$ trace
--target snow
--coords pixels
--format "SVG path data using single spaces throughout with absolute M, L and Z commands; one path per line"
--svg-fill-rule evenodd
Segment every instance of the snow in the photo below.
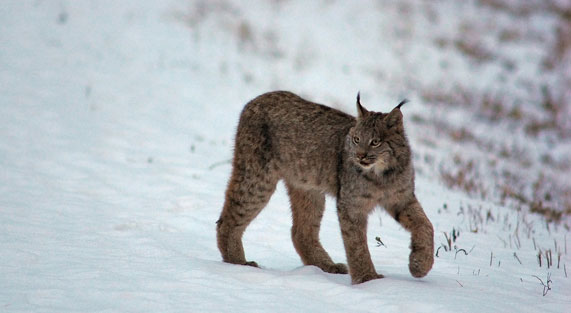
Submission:
M 571 305 L 571 283 L 563 266 L 569 267 L 567 215 L 561 223 L 549 223 L 541 216 L 447 188 L 434 174 L 436 165 L 421 161 L 432 153 L 438 161 L 456 153 L 475 153 L 475 148 L 444 140 L 436 148 L 423 143 L 436 130 L 408 120 L 409 134 L 418 165 L 417 196 L 434 225 L 436 248 L 447 242 L 443 233 L 461 231 L 450 252 L 441 249 L 429 276 L 417 280 L 408 273 L 409 235 L 380 209 L 369 217 L 369 245 L 376 270 L 387 278 L 351 286 L 349 276 L 324 273 L 315 267 L 303 266 L 290 241 L 291 212 L 281 183 L 269 204 L 243 236 L 247 258 L 261 264 L 261 269 L 221 263 L 214 232 L 229 175 L 234 131 L 241 108 L 249 99 L 272 89 L 287 89 L 353 114 L 355 93 L 361 89 L 363 102 L 369 109 L 386 111 L 406 95 L 413 99 L 405 115 L 445 116 L 502 144 L 503 137 L 485 132 L 491 125 L 469 117 L 473 109 L 433 107 L 423 103 L 420 87 L 430 85 L 454 86 L 454 80 L 473 84 L 476 89 L 495 84 L 504 70 L 495 63 L 477 65 L 454 50 L 437 50 L 433 38 L 457 36 L 453 30 L 464 17 L 487 13 L 474 2 L 443 1 L 438 7 L 415 1 L 392 2 L 292 1 L 109 1 L 5 1 L 0 8 L 0 266 L 0 312 L 493 312 L 565 312 Z M 498 48 L 498 55 L 511 55 L 519 66 L 515 77 L 558 83 L 563 78 L 551 72 L 536 78 L 535 60 L 546 51 L 529 45 Z M 320 236 L 324 246 L 336 262 L 346 262 L 333 200 L 329 198 Z M 533 17 L 530 29 L 547 42 L 554 21 L 551 15 Z M 524 109 L 535 112 L 533 93 L 527 95 L 513 78 L 498 87 L 528 97 Z M 557 161 L 569 154 L 569 142 L 562 140 L 553 145 Z M 553 251 L 553 266 L 538 265 L 538 251 Z M 521 23 L 518 18 L 488 12 L 500 24 Z M 435 9 L 443 22 L 434 27 L 427 17 Z M 545 282 L 549 272 L 552 282 L 546 296 L 537 277 Z M 537 159 L 551 146 L 537 141 Z M 514 141 L 529 143 L 519 131 Z M 495 132 L 511 128 L 510 124 L 494 127 Z M 380 236 L 385 246 L 376 247 L 376 236 Z M 543 170 L 536 163 L 530 172 Z

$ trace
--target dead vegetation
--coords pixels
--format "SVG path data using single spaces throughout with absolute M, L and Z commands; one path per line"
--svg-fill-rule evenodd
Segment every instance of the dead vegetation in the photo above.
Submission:
M 509 123 L 515 128 L 522 128 L 529 136 L 538 137 L 543 134 L 553 134 L 563 139 L 571 139 L 571 125 L 568 114 L 571 110 L 569 101 L 564 96 L 566 90 L 560 90 L 556 93 L 548 85 L 534 86 L 538 95 L 536 112 L 524 111 L 520 103 L 528 100 L 506 95 L 502 95 L 493 91 L 485 91 L 471 90 L 458 83 L 447 89 L 438 86 L 430 86 L 422 89 L 420 95 L 424 102 L 431 105 L 461 107 L 473 112 L 475 117 L 489 123 L 500 122 Z
M 543 296 L 546 296 L 549 290 L 550 292 L 552 283 L 551 277 L 551 273 L 549 273 L 548 272 L 547 277 L 545 284 L 542 279 L 535 275 L 531 275 L 534 277 L 538 279 L 542 285 L 543 287 Z
M 547 270 L 547 280 L 542 280 L 538 275 L 530 275 L 539 280 L 544 289 L 542 295 L 546 296 L 553 286 L 552 273 L 556 273 L 556 277 L 563 279 L 568 277 L 565 261 L 567 253 L 567 234 L 562 238 L 558 237 L 550 229 L 549 223 L 539 225 L 535 219 L 529 219 L 526 212 L 501 211 L 491 207 L 487 208 L 470 204 L 464 205 L 460 204 L 455 215 L 461 218 L 450 232 L 441 232 L 440 243 L 435 252 L 435 257 L 446 258 L 452 261 L 452 253 L 454 262 L 458 262 L 457 272 L 460 276 L 460 267 L 464 261 L 459 256 L 471 258 L 475 245 L 470 249 L 459 248 L 459 244 L 466 244 L 467 240 L 473 239 L 474 235 L 491 229 L 499 240 L 503 243 L 503 248 L 498 251 L 490 251 L 488 260 L 482 259 L 491 270 L 502 267 L 524 266 L 528 269 L 531 264 L 526 264 L 524 260 L 530 260 L 529 253 L 535 253 L 537 264 L 536 269 L 543 273 Z M 540 243 L 535 237 L 546 230 L 551 234 L 553 239 L 552 245 L 544 240 Z M 442 209 L 438 210 L 439 214 L 454 214 L 454 210 L 443 204 Z M 470 268 L 473 276 L 480 276 L 482 268 Z M 459 240 L 462 232 L 469 234 L 462 236 L 463 240 Z M 488 277 L 488 271 L 484 270 L 484 275 Z M 524 283 L 524 278 L 519 279 Z
M 465 159 L 456 154 L 452 161 L 453 166 L 441 166 L 439 170 L 442 181 L 450 188 L 462 191 L 477 198 L 494 201 L 502 205 L 510 206 L 518 210 L 525 208 L 532 212 L 544 216 L 547 222 L 560 222 L 564 216 L 571 216 L 571 189 L 562 182 L 558 183 L 553 180 L 547 179 L 545 175 L 541 174 L 535 178 L 530 177 L 504 169 L 501 174 L 488 177 L 481 176 L 481 172 L 488 172 L 493 166 L 488 163 L 485 167 L 491 167 L 486 169 L 482 169 L 483 162 L 473 159 Z
M 490 49 L 486 47 L 484 43 L 479 41 L 471 41 L 464 37 L 454 40 L 454 47 L 467 56 L 474 60 L 478 62 L 485 62 L 493 60 L 495 57 L 493 53 Z
M 457 248 L 456 241 L 460 235 L 460 231 L 453 228 L 450 233 L 443 232 L 445 239 L 445 243 L 443 243 L 438 247 L 434 256 L 438 257 L 441 249 L 446 252 L 452 252 L 454 249 L 454 258 L 455 260 L 460 252 L 460 255 L 468 256 L 475 246 L 468 251 L 462 248 Z
M 209 32 L 212 24 L 216 25 L 225 32 L 231 42 L 235 43 L 237 50 L 241 52 L 257 54 L 263 57 L 273 59 L 280 59 L 284 57 L 285 52 L 278 46 L 279 36 L 275 30 L 271 29 L 256 29 L 244 14 L 244 9 L 235 3 L 227 0 L 200 0 L 193 1 L 185 8 L 180 8 L 174 9 L 166 14 L 166 18 L 171 19 L 184 25 L 192 30 L 193 38 L 198 42 L 202 36 L 209 36 Z M 253 79 L 251 74 L 245 73 L 244 77 L 245 83 L 250 83 Z M 280 5 L 274 1 L 273 5 Z
M 505 12 L 513 16 L 523 18 L 527 18 L 534 14 L 542 13 L 547 11 L 556 14 L 561 15 L 563 19 L 571 19 L 571 5 L 565 3 L 561 1 L 553 0 L 528 0 L 524 2 L 500 0 L 478 0 L 479 4 L 497 11 Z
M 413 117 L 413 121 L 426 127 L 432 127 L 441 140 L 447 139 L 456 146 L 455 153 L 441 161 L 438 167 L 438 173 L 445 185 L 479 198 L 490 200 L 519 209 L 523 207 L 534 213 L 542 214 L 549 222 L 558 222 L 566 215 L 571 215 L 571 187 L 566 180 L 559 177 L 566 172 L 571 175 L 570 157 L 556 157 L 548 151 L 539 156 L 534 151 L 539 146 L 545 151 L 545 137 L 552 142 L 568 143 L 571 138 L 571 131 L 567 114 L 570 105 L 560 96 L 554 96 L 554 92 L 547 86 L 539 86 L 541 95 L 538 107 L 540 112 L 532 112 L 521 108 L 517 101 L 505 95 L 501 96 L 488 92 L 481 94 L 459 86 L 446 90 L 437 87 L 425 89 L 421 95 L 425 103 L 438 107 L 451 105 L 473 113 L 474 118 L 480 119 L 482 124 L 487 124 L 490 132 L 499 132 L 501 136 L 492 136 L 475 132 L 466 126 L 456 126 L 449 121 L 437 117 L 430 119 Z M 527 136 L 526 140 L 516 139 L 522 137 L 518 133 Z M 506 127 L 512 129 L 506 134 Z M 427 143 L 427 139 L 420 142 Z M 432 156 L 431 163 L 435 162 Z
M 471 258 L 471 250 L 458 248 L 478 233 L 493 233 L 503 245 L 503 249 L 488 251 L 490 271 L 505 266 L 529 267 L 533 265 L 538 272 L 525 282 L 534 284 L 539 280 L 545 297 L 553 286 L 551 271 L 558 278 L 566 278 L 566 243 L 557 242 L 555 231 L 562 226 L 568 233 L 571 214 L 571 155 L 565 151 L 571 144 L 571 6 L 564 1 L 550 0 L 511 1 L 507 0 L 478 0 L 482 13 L 455 24 L 455 33 L 435 33 L 431 43 L 448 56 L 439 63 L 444 76 L 429 82 L 415 81 L 413 85 L 430 114 L 416 114 L 411 116 L 411 121 L 422 129 L 416 141 L 422 147 L 415 157 L 423 175 L 437 175 L 447 187 L 464 192 L 473 198 L 486 200 L 484 206 L 461 203 L 456 214 L 463 219 L 449 231 L 436 235 L 436 257 L 459 259 L 458 275 L 463 256 Z M 455 71 L 461 67 L 466 71 L 473 71 L 475 79 L 458 80 Z M 437 210 L 438 214 L 455 214 L 446 204 Z M 553 245 L 545 243 L 545 230 L 553 240 Z M 438 23 L 438 14 L 430 14 L 432 23 Z M 480 275 L 480 268 L 471 269 L 473 275 Z M 537 19 L 549 21 L 540 25 L 533 23 Z M 507 17 L 512 23 L 495 22 Z M 499 205 L 512 209 L 507 211 L 497 209 Z M 542 215 L 542 219 L 533 218 L 531 214 Z M 512 53 L 528 49 L 528 53 Z M 473 254 L 481 256 L 481 250 Z
M 465 160 L 458 154 L 454 156 L 453 161 L 454 166 L 450 167 L 446 167 L 442 166 L 440 169 L 440 174 L 443 181 L 449 188 L 458 189 L 463 191 L 471 195 L 476 195 L 482 198 L 486 198 L 487 192 L 483 183 L 483 179 L 479 175 L 480 171 L 476 167 L 474 160 Z

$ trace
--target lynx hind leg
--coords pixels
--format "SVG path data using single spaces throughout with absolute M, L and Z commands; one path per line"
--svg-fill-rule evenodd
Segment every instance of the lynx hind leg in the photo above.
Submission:
M 256 262 L 246 262 L 242 241 L 242 235 L 249 224 L 266 205 L 275 190 L 278 179 L 276 162 L 272 157 L 272 144 L 267 125 L 256 122 L 256 116 L 252 110 L 245 109 L 241 117 L 236 138 L 235 149 L 232 174 L 226 192 L 225 201 L 220 218 L 217 223 L 217 242 L 224 261 L 230 263 L 257 266 Z
M 394 210 L 390 213 L 394 215 L 395 220 L 401 224 L 404 228 L 411 232 L 411 252 L 409 258 L 409 270 L 412 276 L 419 278 L 426 276 L 431 269 L 434 261 L 434 232 L 432 224 L 424 212 L 419 202 L 414 198 L 406 205 L 399 209 Z
M 225 201 L 220 218 L 217 222 L 217 237 L 218 247 L 220 251 L 224 262 L 235 264 L 258 266 L 255 262 L 250 262 L 246 261 L 245 255 L 242 243 L 242 236 L 245 230 L 250 223 L 260 212 L 266 205 L 274 191 L 278 180 L 273 178 L 269 174 L 252 177 L 245 172 L 235 168 L 227 188 Z
M 305 265 L 314 265 L 326 272 L 344 274 L 348 273 L 347 265 L 339 263 L 334 263 L 319 241 L 319 236 L 320 224 L 325 207 L 325 196 L 317 191 L 313 191 L 303 190 L 286 183 L 288 194 L 290 198 L 293 220 L 293 225 L 291 230 L 292 240 L 295 248 Z

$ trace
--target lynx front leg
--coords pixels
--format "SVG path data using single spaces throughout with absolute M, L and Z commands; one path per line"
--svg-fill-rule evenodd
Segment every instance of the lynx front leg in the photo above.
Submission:
M 411 232 L 411 252 L 409 258 L 409 269 L 412 276 L 419 278 L 425 276 L 431 270 L 434 260 L 434 232 L 433 227 L 416 198 L 414 197 L 404 205 L 395 207 L 389 210 L 397 222 L 398 222 L 406 229 Z
M 338 203 L 338 216 L 349 267 L 349 271 L 353 284 L 356 284 L 379 278 L 383 278 L 383 276 L 376 273 L 367 245 L 367 222 L 368 214 L 363 211 L 359 211 L 340 201 Z

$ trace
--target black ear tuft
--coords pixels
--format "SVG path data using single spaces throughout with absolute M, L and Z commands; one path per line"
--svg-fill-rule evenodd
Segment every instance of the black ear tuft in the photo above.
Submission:
M 405 98 L 405 99 L 402 100 L 396 107 L 396 108 L 400 109 L 402 105 L 406 104 L 406 103 L 410 102 L 409 100 Z
M 357 96 L 357 100 L 356 104 L 358 113 L 358 117 L 361 118 L 368 114 L 370 112 L 367 110 L 361 105 L 360 100 L 360 92 L 358 92 Z
M 400 109 L 403 105 L 409 102 L 409 100 L 408 99 L 404 99 L 385 117 L 385 121 L 388 128 L 391 128 L 395 126 L 399 126 L 402 127 L 402 121 L 403 117 L 402 113 Z

